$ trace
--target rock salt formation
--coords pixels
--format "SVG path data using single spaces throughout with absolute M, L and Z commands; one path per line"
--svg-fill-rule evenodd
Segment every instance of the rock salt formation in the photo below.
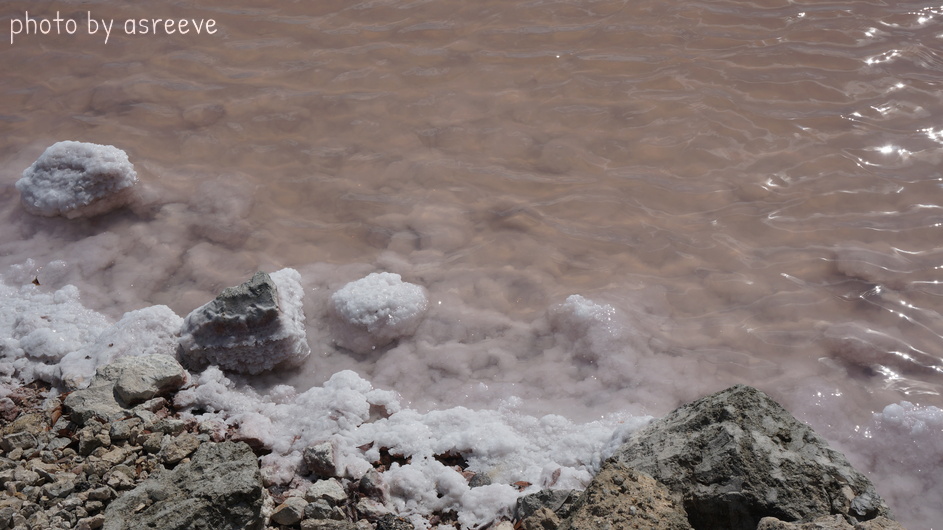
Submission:
M 333 294 L 330 300 L 330 310 L 332 334 L 337 345 L 358 354 L 366 354 L 388 345 L 398 339 L 414 333 L 427 309 L 428 302 L 424 287 L 402 281 L 401 275 L 384 272 L 371 274 L 361 279 L 347 284 Z
M 283 269 L 270 275 L 263 272 L 256 273 L 247 283 L 225 289 L 217 298 L 190 313 L 184 321 L 180 339 L 180 355 L 185 364 L 196 367 L 214 364 L 228 371 L 252 374 L 300 365 L 311 352 L 306 339 L 302 302 L 303 290 L 300 284 L 300 274 L 293 269 Z
M 103 214 L 125 205 L 130 201 L 132 188 L 137 181 L 137 175 L 125 152 L 115 147 L 74 141 L 63 141 L 52 145 L 24 172 L 22 178 L 15 183 L 21 195 L 21 202 L 25 210 L 33 214 L 45 216 L 64 216 L 68 218 L 87 217 Z
M 843 455 L 833 449 L 808 426 L 798 421 L 770 397 L 754 388 L 738 385 L 678 408 L 668 415 L 633 433 L 613 457 L 615 463 L 650 474 L 681 499 L 691 524 L 696 529 L 721 528 L 754 530 L 763 517 L 775 517 L 787 521 L 808 521 L 820 516 L 838 514 L 853 521 L 864 521 L 888 515 L 888 508 L 865 476 L 852 468 Z
M 162 470 L 133 489 L 119 497 L 106 508 L 104 516 L 103 530 L 119 530 L 152 529 L 172 530 L 261 529 L 265 525 L 262 510 L 264 500 L 259 463 L 247 444 L 236 442 L 202 443 L 189 462 L 183 463 L 171 470 Z

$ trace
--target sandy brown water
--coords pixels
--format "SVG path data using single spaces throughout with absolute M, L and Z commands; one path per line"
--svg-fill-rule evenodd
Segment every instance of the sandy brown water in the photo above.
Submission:
M 928 2 L 655 1 L 458 1 L 176 2 L 172 3 L 5 1 L 0 12 L 0 183 L 0 271 L 8 283 L 38 278 L 50 287 L 74 282 L 89 306 L 114 316 L 149 304 L 167 304 L 181 316 L 259 269 L 297 268 L 306 280 L 309 339 L 315 354 L 304 371 L 286 377 L 299 387 L 319 383 L 339 369 L 352 367 L 379 386 L 398 390 L 416 406 L 493 406 L 511 395 L 522 397 L 524 409 L 588 418 L 618 410 L 662 414 L 681 402 L 741 381 L 768 391 L 817 428 L 835 428 L 834 440 L 853 437 L 874 411 L 901 400 L 941 407 L 943 335 L 940 234 L 943 229 L 941 55 L 943 9 Z M 65 139 L 111 144 L 127 151 L 142 180 L 134 208 L 92 220 L 37 219 L 22 212 L 13 183 L 46 146 Z M 375 270 L 389 270 L 428 288 L 433 310 L 416 337 L 372 359 L 355 358 L 333 348 L 323 317 L 326 297 L 338 287 Z M 547 311 L 577 293 L 620 310 L 619 328 L 633 337 L 613 359 L 576 357 L 547 320 Z M 129 18 L 215 19 L 216 34 L 126 35 L 123 24 Z M 10 35 L 27 10 L 36 19 L 60 16 L 78 21 L 75 35 Z M 88 34 L 87 15 L 115 20 L 111 35 Z M 931 452 L 924 461 L 938 470 L 941 456 Z

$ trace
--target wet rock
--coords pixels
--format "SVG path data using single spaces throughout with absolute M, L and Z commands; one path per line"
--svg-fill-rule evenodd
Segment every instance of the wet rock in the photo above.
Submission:
M 276 507 L 271 516 L 272 521 L 281 525 L 294 525 L 300 523 L 305 513 L 305 508 L 308 504 L 306 500 L 300 497 L 288 497 L 283 503 Z
M 263 504 L 262 481 L 257 459 L 246 444 L 232 442 L 202 444 L 189 462 L 180 464 L 172 470 L 160 472 L 144 481 L 134 489 L 120 496 L 106 508 L 104 528 L 108 530 L 132 529 L 195 529 L 206 530 L 222 528 L 262 529 L 264 520 L 261 512 Z
M 586 490 L 582 493 L 572 509 L 572 514 L 560 526 L 560 530 L 595 530 L 608 525 L 612 528 L 632 529 L 653 528 L 668 530 L 690 530 L 691 526 L 683 508 L 676 503 L 667 489 L 649 476 L 610 461 L 605 464 Z
M 809 520 L 821 515 L 838 514 L 858 520 L 865 520 L 888 514 L 888 508 L 865 476 L 853 469 L 842 454 L 828 447 L 827 443 L 807 426 L 798 421 L 767 395 L 751 387 L 738 385 L 684 406 L 632 434 L 614 457 L 620 464 L 652 475 L 682 501 L 692 527 L 699 529 L 713 528 L 754 529 L 766 515 L 792 521 Z
M 270 370 L 293 367 L 302 363 L 311 352 L 307 344 L 302 303 L 303 291 L 300 284 L 300 274 L 292 269 L 284 269 L 271 275 L 259 271 L 248 281 L 238 286 L 225 289 L 217 298 L 190 313 L 184 321 L 180 339 L 180 356 L 190 367 L 199 368 L 209 364 L 214 364 L 225 370 L 242 373 L 256 374 Z

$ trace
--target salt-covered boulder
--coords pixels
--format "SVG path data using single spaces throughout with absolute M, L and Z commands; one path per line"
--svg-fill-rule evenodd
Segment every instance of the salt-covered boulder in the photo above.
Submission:
M 330 323 L 333 337 L 337 345 L 358 354 L 366 354 L 388 345 L 398 339 L 413 334 L 421 321 L 428 307 L 426 292 L 423 287 L 402 281 L 400 274 L 383 272 L 371 274 L 361 279 L 347 284 L 333 294 L 330 300 Z
M 105 213 L 125 205 L 130 201 L 133 186 L 137 181 L 137 175 L 125 152 L 113 146 L 71 141 L 63 141 L 52 145 L 27 169 L 15 184 L 21 195 L 21 202 L 25 210 L 33 214 L 45 216 L 64 216 L 68 218 L 89 217 Z
M 204 529 L 261 529 L 265 525 L 262 510 L 264 503 L 263 485 L 258 460 L 246 444 L 237 442 L 203 443 L 188 462 L 179 464 L 171 470 L 163 470 L 114 500 L 105 511 L 103 530 L 161 529 L 166 530 Z
M 787 521 L 809 521 L 823 515 L 839 514 L 851 520 L 864 521 L 888 515 L 888 508 L 869 480 L 850 465 L 842 454 L 834 450 L 808 426 L 798 421 L 766 394 L 749 386 L 738 385 L 683 406 L 664 417 L 633 433 L 613 457 L 617 463 L 651 475 L 682 500 L 692 526 L 697 529 L 720 528 L 754 530 L 762 518 L 770 516 Z
M 226 289 L 214 300 L 193 311 L 185 318 L 180 339 L 180 355 L 185 364 L 196 367 L 214 364 L 225 370 L 242 373 L 255 374 L 270 370 L 294 367 L 302 364 L 310 353 L 306 337 L 302 300 L 303 296 L 299 272 L 287 268 L 270 274 L 259 272 L 244 284 Z

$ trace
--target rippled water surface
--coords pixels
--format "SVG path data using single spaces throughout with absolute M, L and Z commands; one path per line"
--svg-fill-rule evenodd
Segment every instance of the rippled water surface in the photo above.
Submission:
M 297 268 L 304 278 L 312 360 L 289 380 L 300 387 L 322 382 L 338 369 L 353 368 L 378 386 L 395 389 L 419 409 L 448 405 L 493 406 L 513 395 L 523 398 L 523 410 L 562 413 L 581 420 L 620 410 L 661 415 L 681 402 L 741 381 L 766 390 L 877 473 L 878 490 L 890 498 L 937 487 L 942 455 L 904 433 L 877 446 L 865 428 L 873 413 L 901 400 L 941 407 L 943 258 L 942 122 L 943 7 L 920 1 L 745 2 L 428 0 L 281 2 L 63 2 L 4 2 L 0 62 L 0 215 L 0 264 L 7 283 L 37 278 L 48 285 L 77 284 L 86 304 L 114 316 L 150 304 L 167 304 L 181 316 L 260 269 Z M 13 183 L 48 144 L 67 139 L 115 145 L 127 151 L 141 178 L 139 198 L 130 210 L 81 221 L 34 218 L 21 210 Z M 334 348 L 323 319 L 326 297 L 345 283 L 381 269 L 428 288 L 433 309 L 415 337 L 371 358 L 355 358 Z M 572 293 L 613 307 L 616 315 L 606 336 L 568 342 L 553 312 Z M 125 18 L 214 18 L 215 35 L 126 35 Z M 17 35 L 10 45 L 9 18 L 56 16 L 79 20 L 76 35 Z M 918 529 L 942 516 L 897 500 L 900 519 Z M 116 21 L 107 44 L 84 26 L 88 14 Z M 895 444 L 907 444 L 917 460 L 894 463 Z M 917 477 L 901 486 L 888 477 L 912 474 Z

